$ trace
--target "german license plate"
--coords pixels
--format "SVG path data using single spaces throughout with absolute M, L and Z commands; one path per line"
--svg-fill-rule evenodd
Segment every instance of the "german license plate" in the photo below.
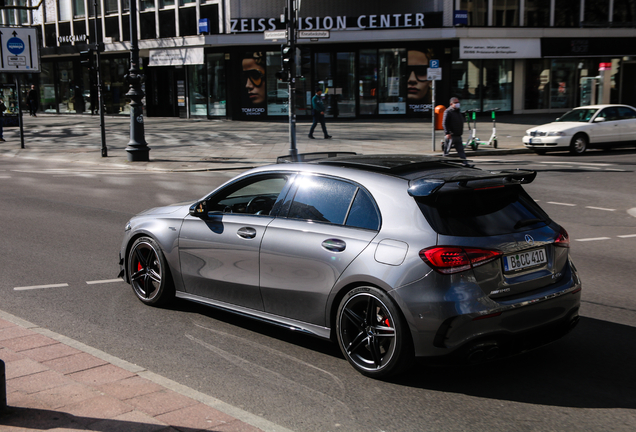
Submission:
M 505 272 L 512 272 L 543 264 L 547 262 L 547 256 L 544 248 L 543 248 L 526 251 L 504 256 L 504 268 Z
M 530 138 L 529 141 L 530 144 L 535 144 L 542 143 L 541 139 L 539 138 Z

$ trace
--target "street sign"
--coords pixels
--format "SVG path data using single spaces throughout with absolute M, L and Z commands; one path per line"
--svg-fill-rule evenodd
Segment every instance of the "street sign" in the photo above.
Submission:
M 330 32 L 327 30 L 319 30 L 315 31 L 303 30 L 298 32 L 298 38 L 307 38 L 311 39 L 322 38 L 330 38 Z
M 285 30 L 273 30 L 271 31 L 265 31 L 264 33 L 264 37 L 266 40 L 270 40 L 287 39 L 287 31 Z
M 440 66 L 440 64 L 439 60 L 435 59 L 431 59 L 430 61 L 429 59 L 429 68 L 439 68 Z
M 36 29 L 32 28 L 0 27 L 0 71 L 5 72 L 18 73 L 22 72 L 27 73 L 40 73 L 40 61 Z
M 429 81 L 438 80 L 442 80 L 442 68 L 433 68 L 429 67 L 427 70 L 427 78 Z

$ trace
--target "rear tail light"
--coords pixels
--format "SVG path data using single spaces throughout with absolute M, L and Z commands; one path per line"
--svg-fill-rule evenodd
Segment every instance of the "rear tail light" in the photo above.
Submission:
M 488 263 L 500 257 L 502 253 L 498 251 L 485 249 L 453 246 L 435 246 L 420 251 L 419 254 L 421 259 L 438 272 L 444 274 L 452 274 L 468 270 L 475 267 Z
M 570 243 L 569 236 L 566 230 L 562 228 L 561 228 L 560 232 L 555 240 L 554 245 L 560 247 L 568 248 L 570 247 Z

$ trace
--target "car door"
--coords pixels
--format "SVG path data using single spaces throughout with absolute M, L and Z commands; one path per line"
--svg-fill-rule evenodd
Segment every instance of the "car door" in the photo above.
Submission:
M 377 234 L 380 223 L 379 211 L 370 194 L 358 185 L 344 180 L 328 177 L 305 175 L 296 180 L 296 188 L 283 205 L 280 214 L 268 227 L 262 241 L 260 265 L 261 271 L 261 291 L 266 312 L 319 325 L 325 325 L 325 312 L 327 299 L 336 281 L 349 264 L 365 249 Z
M 622 145 L 632 145 L 636 140 L 636 111 L 630 107 L 625 106 L 617 107 L 620 120 L 623 139 L 622 140 Z
M 605 146 L 611 143 L 622 141 L 623 135 L 621 125 L 619 118 L 617 107 L 606 107 L 599 112 L 593 121 L 592 128 L 592 137 L 591 142 L 592 146 Z M 605 121 L 597 121 L 602 118 Z
M 252 176 L 229 185 L 206 200 L 208 213 L 207 217 L 201 218 L 189 215 L 185 219 L 180 232 L 179 241 L 179 253 L 183 280 L 186 291 L 191 294 L 257 310 L 264 310 L 259 287 L 259 251 L 264 232 L 274 218 L 269 213 L 278 199 L 288 180 L 289 174 L 269 174 Z

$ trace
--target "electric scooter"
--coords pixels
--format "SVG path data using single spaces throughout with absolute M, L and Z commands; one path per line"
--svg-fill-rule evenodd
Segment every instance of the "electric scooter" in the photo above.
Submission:
M 477 147 L 479 143 L 479 139 L 476 135 L 476 112 L 481 111 L 478 109 L 465 110 L 466 122 L 471 132 L 467 141 L 462 145 L 465 147 L 469 147 L 473 150 L 477 150 Z M 472 118 L 472 129 L 471 126 L 471 116 Z
M 491 111 L 491 115 L 493 124 L 493 128 L 492 133 L 488 141 L 486 142 L 479 142 L 476 144 L 481 145 L 486 145 L 491 146 L 496 149 L 497 147 L 496 125 L 496 123 L 495 112 L 499 110 L 501 108 L 492 108 Z

